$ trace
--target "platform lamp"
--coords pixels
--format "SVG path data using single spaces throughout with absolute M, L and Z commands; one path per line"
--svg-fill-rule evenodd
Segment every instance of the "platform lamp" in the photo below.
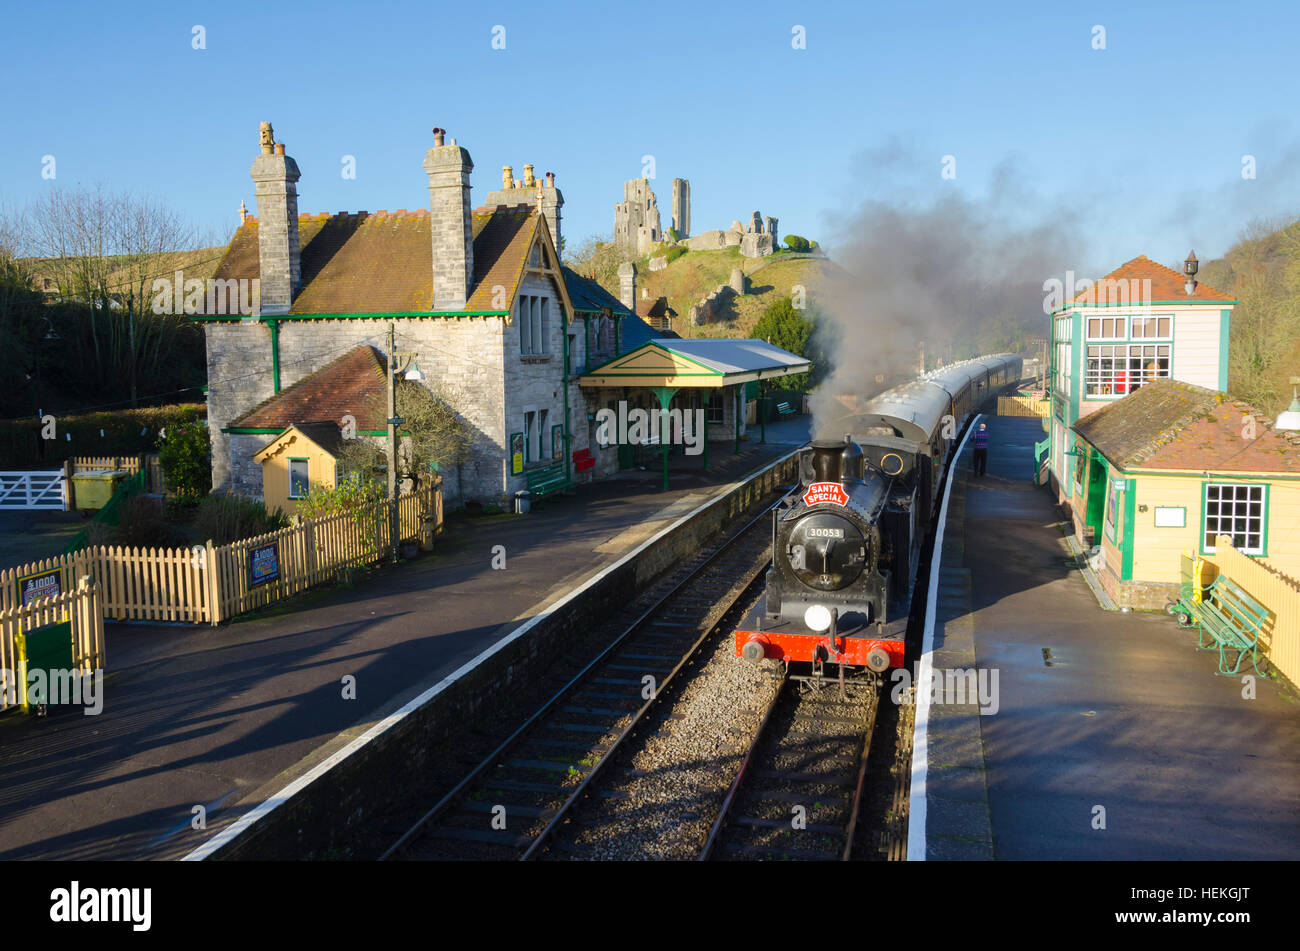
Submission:
M 1197 286 L 1197 282 L 1195 278 L 1199 268 L 1199 262 L 1192 250 L 1184 263 L 1184 272 L 1186 276 L 1185 287 L 1186 294 L 1192 294 Z
M 1295 431 L 1300 431 L 1300 396 L 1297 396 L 1297 385 L 1300 385 L 1300 377 L 1294 376 L 1289 379 L 1293 387 L 1293 398 L 1287 410 L 1278 415 L 1274 428 L 1278 430 Z

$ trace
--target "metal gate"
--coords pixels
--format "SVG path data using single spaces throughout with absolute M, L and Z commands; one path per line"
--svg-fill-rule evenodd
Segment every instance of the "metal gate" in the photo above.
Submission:
M 0 509 L 41 509 L 66 510 L 63 470 L 42 471 L 0 471 Z

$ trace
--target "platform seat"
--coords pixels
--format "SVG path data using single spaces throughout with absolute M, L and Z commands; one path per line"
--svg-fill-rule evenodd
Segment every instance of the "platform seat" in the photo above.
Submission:
M 1244 660 L 1248 655 L 1257 674 L 1258 639 L 1269 616 L 1269 611 L 1229 578 L 1220 574 L 1205 591 L 1201 601 L 1191 605 L 1192 615 L 1200 630 L 1199 650 L 1218 649 L 1220 657 L 1218 673 L 1230 676 L 1237 675 Z M 1229 670 L 1227 656 L 1229 650 L 1236 651 L 1235 661 Z
M 795 414 L 795 410 L 789 402 L 785 401 L 781 401 L 776 404 L 776 411 L 779 417 L 783 417 L 793 415 Z
M 558 462 L 551 465 L 529 470 L 525 473 L 528 491 L 536 498 L 543 498 L 548 495 L 560 492 L 572 487 L 574 483 L 566 477 L 563 464 Z

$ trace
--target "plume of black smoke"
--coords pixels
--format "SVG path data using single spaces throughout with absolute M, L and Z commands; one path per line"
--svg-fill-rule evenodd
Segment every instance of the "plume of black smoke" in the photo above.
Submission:
M 1078 219 L 1033 197 L 1020 186 L 1013 168 L 1003 166 L 984 197 L 963 197 L 952 182 L 941 182 L 938 196 L 918 199 L 890 188 L 891 198 L 869 199 L 835 226 L 832 258 L 844 271 L 815 289 L 818 317 L 813 344 L 818 357 L 831 366 L 812 399 L 815 434 L 842 435 L 830 421 L 845 415 L 855 398 L 866 397 L 918 374 L 923 354 L 926 369 L 983 353 L 1012 350 L 1035 356 L 1047 331 L 1044 282 L 1063 275 L 1079 258 Z M 893 151 L 864 175 L 868 183 L 876 172 L 896 170 L 901 163 Z

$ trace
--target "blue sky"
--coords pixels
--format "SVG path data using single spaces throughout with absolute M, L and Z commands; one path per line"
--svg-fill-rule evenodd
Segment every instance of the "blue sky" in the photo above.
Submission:
M 1295 45 L 1300 15 L 1294 4 L 1128 3 L 742 3 L 570 4 L 323 3 L 297 6 L 263 2 L 132 4 L 10 4 L 5 15 L 9 43 L 0 68 L 10 105 L 0 120 L 0 205 L 20 205 L 52 185 L 95 184 L 157 195 L 225 241 L 236 222 L 240 198 L 254 208 L 249 168 L 257 150 L 257 123 L 269 119 L 302 169 L 300 208 L 307 212 L 419 208 L 428 199 L 420 163 L 437 124 L 472 152 L 476 201 L 498 182 L 503 163 L 555 171 L 566 199 L 564 229 L 570 242 L 612 229 L 612 207 L 647 155 L 655 158 L 655 187 L 667 227 L 672 177 L 691 179 L 695 233 L 760 211 L 779 218 L 781 231 L 817 238 L 832 249 L 862 201 L 926 204 L 955 191 L 999 214 L 1032 222 L 1050 216 L 1084 236 L 1080 272 L 1113 267 L 1141 252 L 1172 264 L 1193 245 L 1203 260 L 1224 252 L 1253 217 L 1287 215 L 1300 208 L 1295 102 Z M 40 177 L 44 155 L 57 159 L 55 184 Z M 1254 155 L 1258 177 L 1242 180 L 1242 156 Z M 989 197 L 1000 174 L 1017 197 Z M 344 155 L 356 156 L 356 180 L 340 176 Z M 944 155 L 956 158 L 956 179 L 939 176 Z M 206 50 L 192 49 L 193 26 L 206 29 Z M 1105 27 L 1106 49 L 1092 49 L 1093 27 Z M 806 29 L 806 49 L 792 49 L 793 27 Z M 506 49 L 492 49 L 492 30 L 504 25 Z

